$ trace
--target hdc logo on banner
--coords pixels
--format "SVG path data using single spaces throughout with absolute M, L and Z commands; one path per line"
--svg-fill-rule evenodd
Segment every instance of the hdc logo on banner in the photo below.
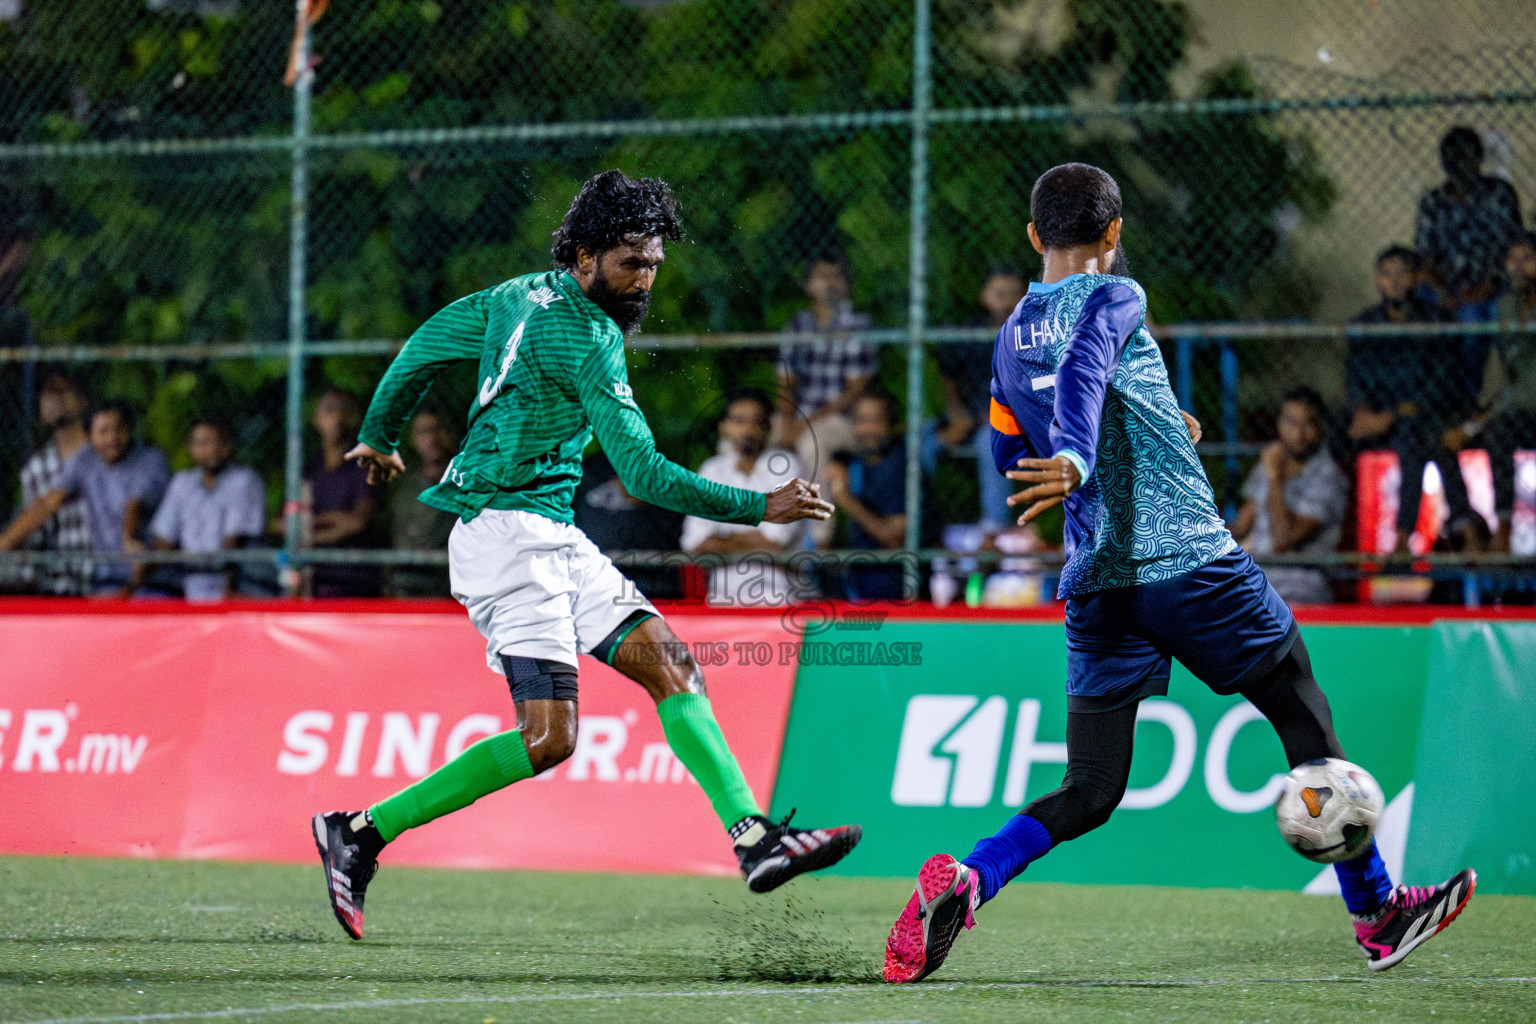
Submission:
M 856 855 L 835 871 L 866 875 L 908 876 L 936 851 L 962 856 L 1022 806 L 1061 785 L 1066 761 L 1066 657 L 1061 623 L 904 621 L 884 626 L 887 640 L 922 645 L 921 665 L 805 666 L 800 671 L 774 806 L 776 814 L 795 806 L 809 819 L 861 822 L 866 836 Z M 1255 707 L 1237 698 L 1217 695 L 1176 666 L 1168 696 L 1142 702 L 1128 789 L 1113 821 L 1029 867 L 1032 880 L 1113 884 L 1158 884 L 1302 889 L 1318 877 L 1318 867 L 1294 855 L 1279 837 L 1269 812 L 1286 766 L 1282 745 Z M 1402 629 L 1307 628 L 1308 651 L 1328 692 L 1338 730 L 1351 757 L 1370 768 L 1394 803 L 1394 843 L 1405 836 L 1425 674 L 1426 648 Z M 827 751 L 836 751 L 835 770 L 827 765 Z
M 1010 703 L 1006 697 L 922 693 L 908 700 L 898 745 L 890 798 L 895 805 L 913 807 L 986 807 L 994 802 Z M 1168 803 L 1185 789 L 1196 763 L 1199 738 L 1194 718 L 1183 706 L 1169 699 L 1148 699 L 1138 708 L 1138 729 L 1147 722 L 1166 729 L 1173 743 L 1164 770 L 1153 784 L 1128 789 L 1119 806 L 1124 809 L 1153 809 Z M 1273 774 L 1257 789 L 1243 790 L 1234 786 L 1227 767 L 1233 744 L 1245 724 L 1264 721 L 1261 712 L 1245 701 L 1234 705 L 1217 720 L 1205 749 L 1203 781 L 1211 800 L 1224 811 L 1246 814 L 1270 808 L 1279 794 L 1283 773 Z M 1034 764 L 1066 764 L 1066 743 L 1038 741 L 1042 701 L 1027 697 L 1018 701 L 1013 734 L 1002 779 L 1001 803 L 1005 807 L 1023 806 Z

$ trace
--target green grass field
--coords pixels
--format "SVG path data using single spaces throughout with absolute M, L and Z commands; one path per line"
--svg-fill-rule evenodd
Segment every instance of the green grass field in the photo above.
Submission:
M 367 940 L 348 942 L 330 917 L 317 867 L 9 858 L 0 863 L 0 1022 L 178 1020 L 556 1022 L 830 1024 L 858 1022 L 1253 1021 L 1536 1021 L 1536 898 L 1477 896 L 1456 924 L 1390 973 L 1370 975 L 1335 900 L 1286 893 L 1016 885 L 982 913 L 977 930 L 962 937 L 945 968 L 927 983 L 897 988 L 877 983 L 884 932 L 911 888 L 904 880 L 802 879 L 769 897 L 753 897 L 732 880 L 384 869 L 370 893 Z

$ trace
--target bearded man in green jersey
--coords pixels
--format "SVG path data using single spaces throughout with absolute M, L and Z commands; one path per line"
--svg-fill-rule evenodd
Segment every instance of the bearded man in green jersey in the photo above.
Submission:
M 643 322 L 666 242 L 681 238 L 674 196 L 665 182 L 608 171 L 584 183 L 553 240 L 554 271 L 519 277 L 453 302 L 421 326 L 395 359 L 375 393 L 351 458 L 368 466 L 370 482 L 385 482 L 406 470 L 397 451 L 402 432 L 438 373 L 457 360 L 479 359 L 481 385 L 470 410 L 465 442 L 439 484 L 420 495 L 424 503 L 459 515 L 448 544 L 452 589 L 487 642 L 487 664 L 508 679 L 519 728 L 481 741 L 435 772 L 364 811 L 316 814 L 313 827 L 335 915 L 350 937 L 361 938 L 365 892 L 384 846 L 402 833 L 555 766 L 572 754 L 577 734 L 577 654 L 597 657 L 640 684 L 655 701 L 668 744 L 704 790 L 731 838 L 750 889 L 765 893 L 801 873 L 830 866 L 848 853 L 862 836 L 858 826 L 800 830 L 764 817 L 712 713 L 701 670 L 656 611 L 573 523 L 572 496 L 581 475 L 581 455 L 594 433 L 630 493 L 647 502 L 713 520 L 752 525 L 827 518 L 833 509 L 813 485 L 797 478 L 766 494 L 711 482 L 661 457 L 628 383 L 623 339 Z

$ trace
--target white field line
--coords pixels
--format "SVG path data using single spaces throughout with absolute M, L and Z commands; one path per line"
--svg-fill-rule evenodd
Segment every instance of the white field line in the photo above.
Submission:
M 383 999 L 322 1003 L 291 1003 L 212 1010 L 67 1017 L 0 1022 L 4 1024 L 150 1024 L 167 1021 L 215 1020 L 305 1012 L 325 1012 L 403 1008 L 419 1006 L 530 1004 L 560 1002 L 620 1002 L 645 999 L 746 998 L 889 992 L 895 988 L 873 984 L 845 985 L 767 989 L 743 988 L 703 990 L 671 990 L 612 993 L 565 993 Z M 1130 988 L 1202 988 L 1240 985 L 1381 984 L 1533 984 L 1536 977 L 1415 977 L 1387 978 L 1359 976 L 1338 977 L 1225 979 L 1061 981 L 970 983 L 966 982 L 930 983 L 903 987 L 898 991 L 911 995 L 969 990 L 980 991 L 996 990 Z

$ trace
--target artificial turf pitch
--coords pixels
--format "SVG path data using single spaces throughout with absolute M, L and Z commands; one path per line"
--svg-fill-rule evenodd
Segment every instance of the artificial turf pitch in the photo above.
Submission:
M 1056 1021 L 1536 1021 L 1536 898 L 1478 895 L 1452 927 L 1389 973 L 1368 973 L 1337 900 L 1276 892 L 1016 885 L 983 911 L 941 972 L 920 985 L 886 986 L 876 980 L 884 934 L 911 889 L 911 881 L 807 878 L 764 898 L 727 879 L 384 869 L 370 891 L 365 941 L 347 941 L 330 915 L 317 866 L 6 858 L 0 866 L 0 1021 L 294 1021 L 619 1022 L 669 1024 Z

